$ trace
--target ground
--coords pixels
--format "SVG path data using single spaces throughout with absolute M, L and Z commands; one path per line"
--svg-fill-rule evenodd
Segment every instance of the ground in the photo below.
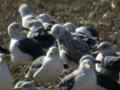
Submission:
M 114 41 L 112 40 L 119 40 L 116 42 L 117 46 L 117 50 L 119 50 L 120 45 L 119 47 L 120 41 L 119 43 L 120 34 L 119 36 L 120 30 L 120 0 L 0 0 L 0 45 L 1 45 L 6 48 L 8 48 L 9 43 L 10 39 L 8 36 L 7 29 L 7 27 L 11 22 L 16 21 L 21 22 L 21 20 L 20 16 L 18 12 L 18 8 L 20 4 L 25 3 L 26 3 L 32 8 L 33 12 L 37 13 L 38 14 L 43 13 L 47 13 L 51 15 L 58 23 L 71 22 L 77 26 L 86 25 L 89 27 L 93 27 L 94 28 L 99 32 L 102 39 L 103 40 L 108 40 L 112 42 Z M 117 37 L 115 39 L 112 37 L 110 36 L 115 32 L 117 33 Z M 19 80 L 19 78 L 17 78 L 16 80 L 15 78 L 15 82 Z M 17 72 L 21 72 L 21 70 L 17 70 Z M 24 74 L 20 74 L 17 76 L 21 76 Z M 15 77 L 17 77 L 16 75 L 15 73 Z

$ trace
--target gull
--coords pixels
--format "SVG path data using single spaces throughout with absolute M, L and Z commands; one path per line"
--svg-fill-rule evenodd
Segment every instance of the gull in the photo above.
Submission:
M 54 44 L 55 40 L 53 36 L 51 35 L 46 31 L 45 31 L 44 27 L 40 21 L 38 20 L 33 20 L 30 22 L 30 26 L 29 29 L 30 29 L 28 33 L 27 34 L 27 38 L 34 40 L 41 44 L 41 47 L 47 49 Z
M 117 56 L 116 52 L 113 50 L 112 45 L 110 42 L 104 41 L 100 43 L 97 47 L 99 52 L 97 56 L 96 55 L 96 60 L 99 61 L 101 61 L 102 62 L 106 56 Z M 101 72 L 102 70 L 102 64 L 96 64 L 96 68 L 97 72 Z
M 29 8 L 27 4 L 22 4 L 21 6 L 20 4 L 19 10 L 18 10 L 21 16 L 22 20 L 22 26 L 30 31 L 28 32 L 27 37 L 30 38 L 34 38 L 39 37 L 39 33 L 40 35 L 44 30 L 44 28 L 41 22 L 34 17 L 38 16 L 32 12 L 30 8 Z
M 73 37 L 70 32 L 69 32 L 64 28 L 65 27 L 59 24 L 55 24 L 51 29 L 51 33 L 50 31 L 51 35 L 52 35 L 56 38 L 57 44 L 59 48 L 60 56 L 61 57 L 65 58 L 64 57 L 64 56 L 69 60 L 75 63 L 78 63 L 79 60 L 83 55 L 91 53 L 90 52 L 89 48 L 85 41 L 81 40 L 83 39 L 78 40 Z
M 19 10 L 18 10 L 21 16 L 22 20 L 22 25 L 24 28 L 29 29 L 29 31 L 27 35 L 28 39 L 29 38 L 37 37 L 40 32 L 44 31 L 44 28 L 41 22 L 34 17 L 38 16 L 32 12 L 30 8 L 29 8 L 27 4 L 22 4 L 21 6 L 20 4 Z
M 54 44 L 55 40 L 53 36 L 49 34 L 47 30 L 51 28 L 52 27 L 51 24 L 52 26 L 52 21 L 50 19 L 49 15 L 45 14 L 41 14 L 37 16 L 36 15 L 35 19 L 30 20 L 26 22 L 28 25 L 29 33 L 28 31 L 27 38 L 28 38 L 32 39 L 36 41 L 41 44 L 42 47 L 46 49 L 47 47 L 47 49 Z
M 119 78 L 119 74 L 120 70 L 119 71 L 120 66 L 119 68 L 120 64 L 120 58 L 113 49 L 112 46 L 112 44 L 106 41 L 102 42 L 101 42 L 99 46 L 98 44 L 98 48 L 99 52 L 96 58 L 96 60 L 102 62 L 100 64 L 96 64 L 96 68 L 97 72 L 104 74 L 109 77 L 113 80 L 117 82 Z
M 64 77 L 61 81 L 57 86 L 57 88 L 60 88 L 58 89 L 63 88 L 60 90 L 106 90 L 97 84 L 97 79 L 95 70 L 94 66 L 95 68 L 95 63 L 97 63 L 94 58 L 90 55 L 84 55 L 80 60 L 78 68 L 68 75 Z
M 85 27 L 86 26 L 83 26 L 76 28 L 75 32 L 76 31 L 74 36 L 79 40 L 79 38 L 82 38 L 85 42 L 86 40 L 86 42 L 90 48 L 91 49 L 96 48 L 99 42 L 99 35 L 97 31 L 91 28 Z
M 46 49 L 47 47 L 47 49 L 54 44 L 55 40 L 53 36 L 51 35 L 46 31 L 45 30 L 41 22 L 37 20 L 33 20 L 31 23 L 30 29 L 28 33 L 27 34 L 27 38 L 34 40 L 41 44 L 41 47 Z
M 7 64 L 8 60 L 8 56 L 3 52 L 4 53 L 0 52 L 0 90 L 12 90 L 13 84 L 13 78 L 10 72 Z
M 104 57 L 104 61 L 103 59 L 101 66 L 102 66 L 102 68 L 101 72 L 98 73 L 106 74 L 104 75 L 108 76 L 113 80 L 117 82 L 119 79 L 120 65 L 120 57 L 114 56 L 108 56 Z
M 33 79 L 36 81 L 45 84 L 43 83 L 51 82 L 51 83 L 57 80 L 58 80 L 59 77 L 63 70 L 63 64 L 59 56 L 59 53 L 57 47 L 53 46 L 54 47 L 50 47 L 45 57 L 44 58 L 42 65 L 33 75 Z
M 107 89 L 108 90 L 119 90 L 120 88 L 119 79 L 120 65 L 120 57 L 112 56 L 106 56 L 104 59 L 104 61 L 102 61 L 102 68 L 101 72 L 98 72 L 97 77 L 98 84 L 103 87 Z
M 10 41 L 9 50 L 11 54 L 11 60 L 14 65 L 21 64 L 26 64 L 30 63 L 36 58 L 41 55 L 43 55 L 44 51 L 42 50 L 41 45 L 34 41 L 35 40 L 29 39 L 25 36 L 21 34 L 22 29 L 21 28 L 21 27 L 18 23 L 14 22 L 12 23 L 8 26 L 8 33 L 11 40 Z
M 27 29 L 29 29 L 31 25 L 30 24 L 31 21 L 36 19 L 35 18 L 37 15 L 34 13 L 32 11 L 27 4 L 23 3 L 25 4 L 21 4 L 19 7 L 18 12 L 19 12 L 22 19 L 22 26 Z

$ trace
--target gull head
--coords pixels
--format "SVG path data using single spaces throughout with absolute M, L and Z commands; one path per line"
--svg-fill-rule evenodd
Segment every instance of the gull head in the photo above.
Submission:
M 72 32 L 76 32 L 75 31 L 76 26 L 73 24 L 69 22 L 68 22 L 63 25 L 66 29 L 68 31 L 74 33 Z
M 22 28 L 18 23 L 15 22 L 11 23 L 8 27 L 8 35 L 11 37 L 16 37 L 22 30 Z
M 65 31 L 66 32 L 64 27 L 63 26 L 59 24 L 57 24 L 53 25 L 53 27 L 51 29 L 50 34 L 51 34 L 57 39 L 58 39 L 62 36 L 65 35 Z
M 104 41 L 105 42 L 101 42 L 97 47 L 98 50 L 101 51 L 111 50 L 112 52 L 112 44 L 110 42 Z
M 48 14 L 44 13 L 41 14 L 36 17 L 38 19 L 43 23 L 55 24 L 55 22 Z
M 47 53 L 47 56 L 58 56 L 59 55 L 59 51 L 57 47 L 53 46 L 51 47 L 50 47 Z
M 22 17 L 23 17 L 28 14 L 31 13 L 31 9 L 29 8 L 27 4 L 22 4 L 22 6 L 21 4 L 18 10 L 18 11 Z
M 97 63 L 97 62 L 94 58 L 94 57 L 90 55 L 86 55 L 84 56 L 80 59 L 79 66 L 80 64 L 79 68 L 82 69 L 86 70 L 90 70 L 95 68 L 95 63 Z
M 88 28 L 84 26 L 82 26 L 78 28 L 74 31 L 77 33 L 82 36 L 88 36 L 86 37 L 94 40 L 98 39 L 92 35 L 90 31 L 88 31 Z

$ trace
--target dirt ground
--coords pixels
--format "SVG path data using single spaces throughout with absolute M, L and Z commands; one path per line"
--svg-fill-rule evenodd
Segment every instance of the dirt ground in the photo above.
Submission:
M 119 48 L 120 40 L 119 42 L 120 34 L 120 0 L 0 0 L 0 45 L 2 45 L 4 47 L 8 48 L 9 42 L 10 40 L 7 33 L 7 27 L 11 22 L 16 21 L 21 22 L 21 19 L 19 15 L 18 10 L 19 5 L 23 3 L 27 3 L 32 9 L 34 12 L 38 14 L 43 13 L 47 13 L 51 15 L 58 23 L 70 22 L 74 23 L 77 27 L 83 25 L 87 25 L 88 27 L 92 27 L 96 29 L 100 34 L 101 38 L 104 40 L 108 40 L 117 44 L 117 49 L 120 50 Z M 17 71 L 13 71 L 19 73 L 19 75 L 14 75 L 16 78 L 15 77 L 15 82 L 19 80 L 19 76 L 20 76 L 21 78 L 24 73 L 20 73 L 22 70 L 17 69 Z M 114 32 L 116 35 L 115 37 L 110 35 L 113 35 Z

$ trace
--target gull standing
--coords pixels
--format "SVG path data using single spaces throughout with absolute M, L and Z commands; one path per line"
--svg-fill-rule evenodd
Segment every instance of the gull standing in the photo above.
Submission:
M 52 47 L 48 50 L 47 54 L 44 58 L 42 65 L 33 75 L 33 78 L 34 80 L 42 83 L 53 82 L 59 79 L 57 78 L 59 77 L 63 70 L 63 64 L 59 56 L 59 53 L 57 48 L 53 46 L 54 47 Z
M 94 69 L 95 69 L 95 65 L 96 61 L 94 59 L 91 55 L 87 55 L 83 56 L 80 60 L 80 61 L 78 69 L 74 71 L 70 74 L 66 76 L 65 77 L 63 80 L 62 79 L 58 86 L 58 88 L 64 88 L 60 90 L 105 90 L 105 89 L 101 87 L 97 84 L 97 80 L 96 73 Z
M 113 50 L 112 45 L 110 42 L 104 41 L 105 42 L 101 42 L 97 47 L 99 52 L 97 56 L 96 55 L 96 60 L 101 62 L 105 62 L 103 61 L 106 56 L 117 56 L 116 52 Z M 97 72 L 101 72 L 102 70 L 102 64 L 96 64 L 96 68 Z
M 73 63 L 78 63 L 79 59 L 84 55 L 87 54 L 91 53 L 90 52 L 89 48 L 85 41 L 81 40 L 83 39 L 79 40 L 75 39 L 71 34 L 71 33 L 67 31 L 64 27 L 65 26 L 63 26 L 59 24 L 55 24 L 52 28 L 50 33 L 56 38 L 59 49 L 60 55 L 61 58 L 65 58 L 69 60 L 75 62 Z
M 33 59 L 37 58 L 38 56 L 43 55 L 44 52 L 43 51 L 40 45 L 41 44 L 39 44 L 33 40 L 27 38 L 23 35 L 21 33 L 22 30 L 20 25 L 18 23 L 14 22 L 12 23 L 8 26 L 8 33 L 11 39 L 9 48 L 11 55 L 11 60 L 14 65 L 21 64 L 26 64 L 31 63 Z

